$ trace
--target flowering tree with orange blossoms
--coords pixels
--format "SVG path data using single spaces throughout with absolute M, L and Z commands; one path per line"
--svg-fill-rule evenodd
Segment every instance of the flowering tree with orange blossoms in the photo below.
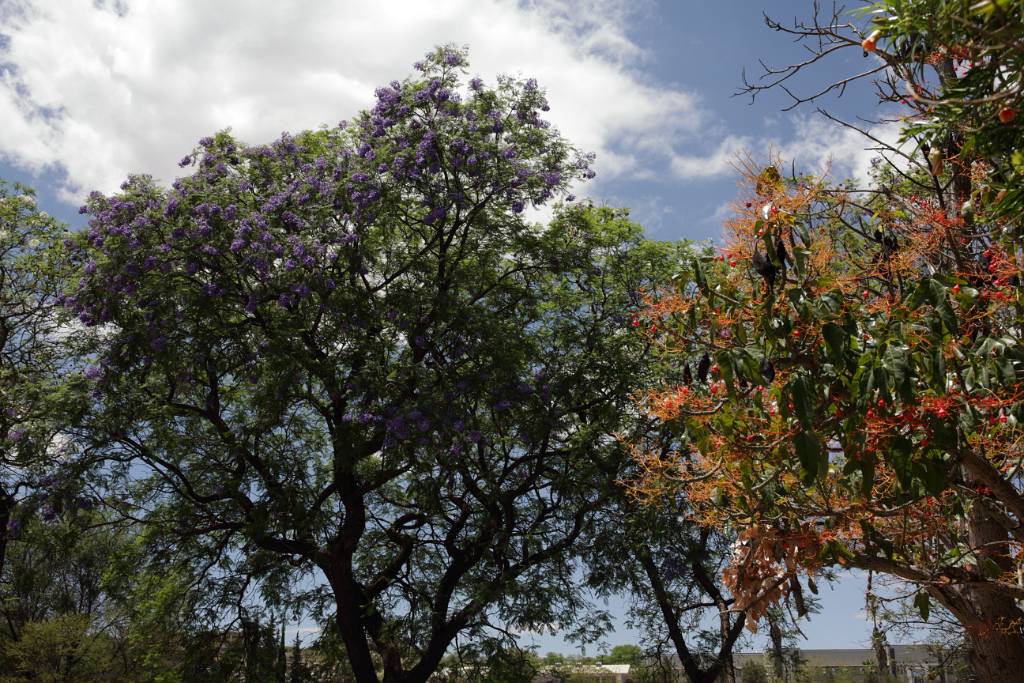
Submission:
M 943 605 L 965 628 L 971 666 L 984 681 L 1016 681 L 1024 664 L 1024 553 L 1024 488 L 1020 422 L 1024 417 L 1024 302 L 1021 297 L 1024 137 L 1021 94 L 1024 75 L 1024 5 L 1008 0 L 880 0 L 850 13 L 836 6 L 789 25 L 766 18 L 767 27 L 799 42 L 808 50 L 801 62 L 766 70 L 740 91 L 752 95 L 782 89 L 794 108 L 844 91 L 858 79 L 874 80 L 881 115 L 901 124 L 901 145 L 891 146 L 863 131 L 883 160 L 869 189 L 859 192 L 814 178 L 782 178 L 777 171 L 746 165 L 747 190 L 726 230 L 726 245 L 716 257 L 695 261 L 681 277 L 678 295 L 653 303 L 641 325 L 677 367 L 679 381 L 645 397 L 647 408 L 681 432 L 676 458 L 636 452 L 646 475 L 634 487 L 643 498 L 685 490 L 700 522 L 736 531 L 741 539 L 725 578 L 751 623 L 774 601 L 798 595 L 797 575 L 836 565 L 887 573 L 920 586 L 915 603 L 925 619 L 933 602 Z M 805 92 L 796 77 L 846 49 L 863 53 L 866 69 Z
M 968 218 L 940 207 L 935 197 L 913 194 L 910 184 L 893 177 L 879 179 L 879 191 L 859 194 L 814 178 L 783 179 L 773 166 L 760 172 L 747 164 L 748 191 L 726 227 L 726 245 L 718 255 L 693 260 L 677 295 L 653 301 L 637 328 L 654 337 L 678 371 L 679 381 L 648 394 L 643 402 L 654 415 L 680 427 L 679 450 L 671 456 L 636 451 L 646 475 L 634 485 L 637 494 L 651 498 L 684 487 L 699 522 L 738 531 L 740 540 L 724 579 L 752 623 L 773 603 L 798 589 L 797 577 L 834 564 L 888 573 L 921 586 L 916 603 L 925 614 L 934 599 L 965 625 L 974 669 L 997 682 L 1024 659 L 1021 571 L 1024 567 L 1024 483 L 1020 475 L 1024 460 L 1024 293 L 1020 288 L 1021 254 L 999 221 L 988 221 L 983 210 Z

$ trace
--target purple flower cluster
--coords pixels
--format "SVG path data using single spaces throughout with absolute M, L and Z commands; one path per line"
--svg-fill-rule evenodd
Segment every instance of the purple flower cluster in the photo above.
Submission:
M 571 182 L 591 175 L 590 158 L 576 154 L 539 115 L 548 105 L 537 82 L 502 79 L 497 90 L 488 90 L 478 77 L 467 82 L 472 96 L 461 98 L 465 53 L 446 47 L 429 54 L 417 67 L 423 74 L 417 81 L 394 81 L 377 89 L 375 106 L 348 125 L 296 136 L 285 134 L 271 144 L 247 147 L 223 133 L 200 140 L 198 148 L 183 160 L 192 172 L 164 190 L 146 176 L 130 176 L 119 193 L 109 197 L 95 192 L 85 204 L 89 228 L 76 247 L 82 266 L 78 288 L 64 300 L 86 325 L 116 322 L 126 345 L 142 350 L 135 358 L 155 357 L 156 363 L 210 321 L 259 316 L 315 316 L 338 321 L 339 330 L 363 330 L 369 324 L 351 310 L 348 282 L 388 263 L 377 253 L 382 235 L 413 220 L 417 230 L 446 231 L 468 215 L 516 215 L 557 195 Z M 366 425 L 385 428 L 394 440 L 426 435 L 441 422 L 430 409 L 419 415 L 396 413 Z M 491 404 L 496 411 L 508 411 L 519 399 L 512 394 Z M 410 343 L 420 350 L 437 342 L 430 335 L 418 335 Z M 353 422 L 363 423 L 363 414 L 352 414 Z

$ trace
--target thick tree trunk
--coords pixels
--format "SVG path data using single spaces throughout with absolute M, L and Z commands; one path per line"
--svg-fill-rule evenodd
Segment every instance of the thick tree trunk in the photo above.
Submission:
M 981 593 L 974 588 L 973 593 L 964 596 L 972 605 L 976 618 L 972 624 L 965 624 L 968 644 L 968 660 L 979 681 L 990 683 L 1017 683 L 1024 678 L 1024 637 L 1021 633 L 1021 620 L 1024 615 L 1013 601 L 992 592 Z
M 357 683 L 380 683 L 367 641 L 362 615 L 362 607 L 355 598 L 355 594 L 350 577 L 346 572 L 329 573 L 325 572 L 331 585 L 336 604 L 336 620 L 340 634 L 344 643 L 353 675 Z
M 1024 679 L 1024 613 L 1013 599 L 979 584 L 931 590 L 964 626 L 967 642 L 969 663 L 978 680 L 988 683 L 1016 683 Z M 974 504 L 968 518 L 968 539 L 971 547 L 978 549 L 979 562 L 993 562 L 1006 572 L 1012 565 L 1009 533 L 979 504 Z

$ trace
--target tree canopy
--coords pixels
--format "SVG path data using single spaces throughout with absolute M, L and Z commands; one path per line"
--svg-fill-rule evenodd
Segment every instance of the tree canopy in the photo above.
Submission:
M 870 187 L 839 186 L 814 177 L 783 178 L 775 166 L 746 168 L 746 187 L 726 228 L 726 246 L 716 258 L 694 259 L 677 295 L 652 305 L 645 325 L 677 362 L 684 379 L 649 394 L 646 405 L 659 417 L 679 423 L 685 436 L 675 458 L 641 455 L 649 478 L 638 490 L 653 497 L 682 487 L 701 522 L 739 530 L 740 542 L 725 578 L 753 622 L 774 601 L 791 594 L 797 574 L 836 564 L 886 572 L 921 586 L 915 603 L 926 618 L 931 599 L 943 605 L 966 627 L 974 668 L 989 680 L 1011 680 L 1024 651 L 1019 583 L 1022 504 L 1018 423 L 1024 416 L 1022 398 L 1020 251 L 1014 159 L 1021 134 L 1020 120 L 1004 111 L 1019 100 L 1019 44 L 1000 39 L 1020 34 L 1021 18 L 1014 3 L 896 2 L 872 5 L 868 30 L 858 36 L 834 21 L 799 24 L 789 31 L 817 43 L 820 58 L 845 45 L 878 54 L 891 69 L 879 86 L 883 103 L 904 83 L 904 146 L 884 149 L 891 164 L 878 169 Z M 769 74 L 793 74 L 815 60 Z
M 456 640 L 500 637 L 506 627 L 569 622 L 581 605 L 567 555 L 600 501 L 593 493 L 623 455 L 615 434 L 624 424 L 644 344 L 627 326 L 651 277 L 682 247 L 647 242 L 620 211 L 564 206 L 545 227 L 524 219 L 524 210 L 563 195 L 569 182 L 592 175 L 587 162 L 541 116 L 547 101 L 535 82 L 502 79 L 492 88 L 473 78 L 463 89 L 464 54 L 446 47 L 426 56 L 414 78 L 379 88 L 375 107 L 348 124 L 284 137 L 270 145 L 248 147 L 224 132 L 207 139 L 182 163 L 196 170 L 166 190 L 145 176 L 130 177 L 117 195 L 89 198 L 89 228 L 73 246 L 81 277 L 66 303 L 93 331 L 95 405 L 81 428 L 92 445 L 131 474 L 116 494 L 146 518 L 238 575 L 315 574 L 330 587 L 336 624 L 358 681 L 424 681 Z M 140 482 L 137 467 L 145 465 L 153 476 Z

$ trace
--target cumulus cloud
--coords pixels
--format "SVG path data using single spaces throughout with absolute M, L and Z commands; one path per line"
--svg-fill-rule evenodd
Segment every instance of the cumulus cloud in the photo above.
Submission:
M 670 168 L 677 177 L 685 179 L 703 178 L 707 179 L 730 175 L 735 172 L 735 163 L 738 157 L 752 148 L 752 141 L 749 137 L 729 135 L 723 138 L 709 155 L 699 156 L 676 154 L 671 157 Z
M 176 177 L 175 163 L 204 135 L 229 127 L 244 141 L 265 142 L 281 133 L 337 123 L 370 104 L 375 87 L 410 73 L 411 64 L 436 45 L 448 43 L 470 47 L 471 73 L 489 79 L 500 73 L 536 77 L 548 92 L 551 119 L 574 144 L 598 154 L 597 171 L 604 179 L 641 176 L 653 149 L 664 158 L 679 141 L 691 140 L 704 121 L 697 96 L 685 90 L 659 87 L 642 77 L 635 67 L 648 57 L 627 34 L 629 14 L 646 5 L 625 0 L 395 0 L 373 4 L 358 0 L 311 0 L 305 3 L 240 0 L 150 0 L 145 2 L 89 0 L 4 0 L 0 8 L 0 157 L 30 171 L 52 170 L 64 174 L 63 198 L 74 202 L 90 190 L 113 191 L 128 173 L 147 172 L 166 182 Z
M 775 152 L 787 162 L 793 162 L 799 170 L 818 173 L 828 172 L 833 179 L 839 180 L 850 178 L 863 186 L 869 182 L 869 173 L 873 160 L 880 157 L 879 145 L 857 130 L 844 127 L 821 116 L 802 116 L 794 119 L 793 134 L 789 140 L 771 140 L 767 142 L 768 148 Z M 878 124 L 866 127 L 866 132 L 879 141 L 888 145 L 897 146 L 901 126 L 894 122 Z M 888 157 L 901 166 L 898 155 L 886 153 Z
M 867 184 L 873 161 L 881 156 L 880 148 L 885 144 L 898 147 L 900 126 L 897 122 L 873 124 L 865 129 L 875 140 L 854 129 L 845 127 L 822 116 L 798 115 L 790 120 L 790 130 L 784 135 L 777 134 L 756 139 L 746 136 L 727 135 L 718 141 L 715 148 L 703 155 L 672 154 L 670 166 L 675 176 L 684 179 L 712 179 L 734 174 L 737 160 L 748 154 L 757 159 L 780 157 L 788 166 L 791 162 L 799 172 L 828 173 L 834 180 L 853 179 L 862 185 Z M 885 152 L 885 156 L 902 168 L 907 166 L 898 154 Z

